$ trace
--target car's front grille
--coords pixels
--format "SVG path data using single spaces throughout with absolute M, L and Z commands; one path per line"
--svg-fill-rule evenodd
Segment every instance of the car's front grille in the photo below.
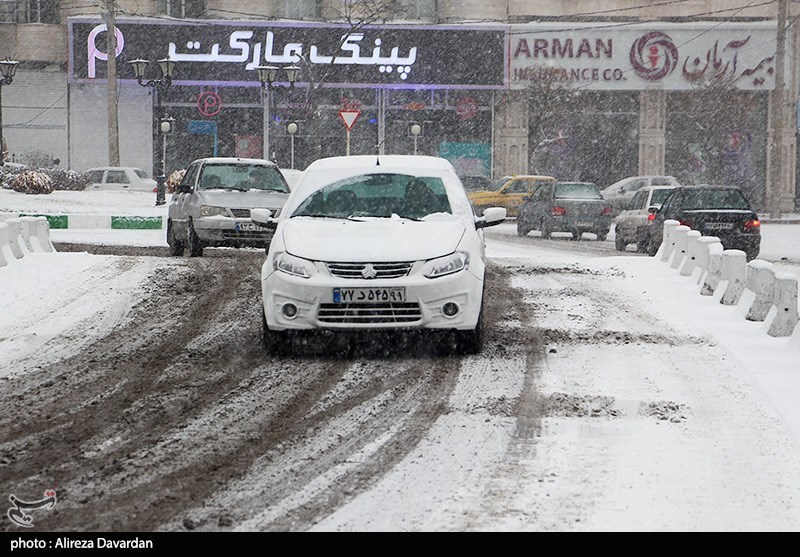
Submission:
M 398 323 L 409 323 L 419 321 L 422 316 L 419 304 L 410 302 L 388 302 L 384 303 L 356 304 L 346 304 L 324 303 L 319 305 L 318 318 L 320 322 L 329 323 L 365 324 Z
M 336 263 L 328 262 L 327 266 L 331 275 L 341 278 L 352 279 L 384 279 L 397 278 L 407 276 L 414 262 L 369 263 Z
M 239 218 L 250 218 L 250 209 L 242 208 L 231 208 L 230 210 L 233 216 Z

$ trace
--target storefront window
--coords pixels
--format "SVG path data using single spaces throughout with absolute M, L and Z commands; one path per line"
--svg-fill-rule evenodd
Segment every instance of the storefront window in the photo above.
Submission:
M 757 207 L 763 207 L 765 198 L 767 106 L 767 95 L 730 89 L 722 90 L 711 87 L 694 91 L 670 93 L 667 98 L 666 171 L 684 184 L 721 184 L 741 187 L 750 201 Z
M 55 24 L 60 23 L 59 2 L 56 0 L 8 0 L 0 2 L 0 21 L 24 23 L 44 23 Z

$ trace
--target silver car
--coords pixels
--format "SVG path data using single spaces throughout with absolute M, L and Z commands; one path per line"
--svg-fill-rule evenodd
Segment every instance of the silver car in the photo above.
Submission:
M 625 178 L 601 190 L 601 196 L 611 203 L 613 216 L 616 216 L 626 208 L 634 196 L 642 187 L 651 186 L 676 186 L 681 185 L 675 177 L 666 175 L 645 175 Z
M 646 254 L 650 237 L 649 230 L 655 220 L 655 213 L 661 206 L 669 194 L 677 186 L 647 186 L 641 188 L 634 196 L 626 208 L 614 219 L 615 229 L 615 246 L 618 251 L 625 251 L 629 244 L 635 243 L 638 252 Z
M 196 160 L 189 166 L 168 207 L 167 240 L 172 255 L 181 256 L 188 247 L 190 257 L 202 256 L 205 247 L 252 247 L 267 248 L 272 238 L 274 230 L 255 225 L 250 218 L 251 209 L 259 208 L 268 209 L 275 215 L 279 213 L 289 194 L 289 186 L 276 164 L 266 160 L 253 159 L 213 157 Z

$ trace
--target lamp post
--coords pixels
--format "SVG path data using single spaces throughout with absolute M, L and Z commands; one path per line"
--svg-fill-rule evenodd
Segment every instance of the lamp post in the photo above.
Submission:
M 291 142 L 291 169 L 294 169 L 294 141 L 295 135 L 298 130 L 298 125 L 293 122 L 287 125 L 286 129 L 290 136 Z
M 417 155 L 417 145 L 418 137 L 421 132 L 421 126 L 417 124 L 413 124 L 410 129 L 414 139 L 414 155 Z
M 161 73 L 161 78 L 145 80 L 145 73 L 150 61 L 142 59 L 138 59 L 130 61 L 135 76 L 139 85 L 150 87 L 153 89 L 156 99 L 156 115 L 159 125 L 154 135 L 154 143 L 156 139 L 155 134 L 161 134 L 162 142 L 158 167 L 154 168 L 157 184 L 156 205 L 165 205 L 166 181 L 165 169 L 166 151 L 166 138 L 168 133 L 172 128 L 173 119 L 164 114 L 161 102 L 163 92 L 172 85 L 172 76 L 176 62 L 167 58 L 156 61 Z
M 7 59 L 0 62 L 0 167 L 5 163 L 5 153 L 4 149 L 6 146 L 3 136 L 2 107 L 2 86 L 11 84 L 15 75 L 18 61 Z
M 293 65 L 283 67 L 275 66 L 257 66 L 256 69 L 261 86 L 262 94 L 262 105 L 263 109 L 262 116 L 263 136 L 262 157 L 269 160 L 270 144 L 269 123 L 272 104 L 272 91 L 278 84 L 278 77 L 281 70 L 285 71 L 289 89 L 293 89 L 301 68 L 292 64 Z

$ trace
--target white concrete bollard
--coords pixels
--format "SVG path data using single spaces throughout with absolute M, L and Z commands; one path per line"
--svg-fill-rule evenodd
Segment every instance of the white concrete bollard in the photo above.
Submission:
M 719 245 L 721 250 L 721 242 L 719 238 L 714 236 L 702 236 L 699 240 L 697 248 L 696 259 L 696 269 L 699 269 L 696 282 L 698 284 L 702 284 L 709 269 L 710 255 L 710 245 Z
M 731 249 L 723 251 L 722 256 L 721 270 L 722 280 L 728 281 L 725 291 L 720 299 L 720 303 L 724 305 L 736 305 L 745 289 L 746 268 L 747 263 L 745 251 Z
M 681 265 L 686 255 L 686 251 L 688 242 L 688 234 L 691 229 L 687 226 L 683 225 L 678 225 L 671 234 L 673 248 L 671 268 L 678 269 Z
M 722 255 L 724 249 L 721 242 L 708 244 L 708 261 L 707 272 L 701 288 L 701 295 L 710 296 L 714 294 L 719 284 L 722 277 Z
M 660 258 L 662 262 L 667 262 L 674 250 L 674 245 L 672 240 L 672 236 L 676 227 L 680 224 L 678 221 L 671 219 L 666 219 L 663 225 L 663 230 L 662 243 L 659 249 L 660 253 Z
M 698 253 L 700 246 L 701 233 L 696 230 L 690 230 L 685 234 L 687 235 L 686 246 L 686 254 L 682 265 L 679 272 L 679 276 L 691 276 L 695 269 L 697 261 Z
M 798 311 L 798 278 L 792 274 L 784 273 L 777 273 L 775 276 L 774 299 L 774 304 L 777 310 L 776 316 L 771 323 L 768 330 L 768 335 L 775 337 L 787 337 L 791 336 L 800 318 Z
M 749 321 L 763 322 L 766 318 L 769 311 L 774 304 L 775 271 L 772 263 L 763 260 L 755 259 L 746 264 L 746 270 L 745 287 L 754 294 L 753 301 L 744 317 Z
M 54 252 L 55 249 L 50 238 L 49 230 L 49 223 L 46 217 L 42 216 L 37 217 L 30 217 L 34 220 L 31 225 L 31 234 L 30 241 L 35 250 L 32 251 L 45 252 Z
M 5 220 L 9 228 L 9 244 L 13 254 L 16 259 L 20 259 L 24 257 L 28 251 L 27 249 L 23 247 L 20 241 L 22 224 L 19 218 L 13 218 Z

